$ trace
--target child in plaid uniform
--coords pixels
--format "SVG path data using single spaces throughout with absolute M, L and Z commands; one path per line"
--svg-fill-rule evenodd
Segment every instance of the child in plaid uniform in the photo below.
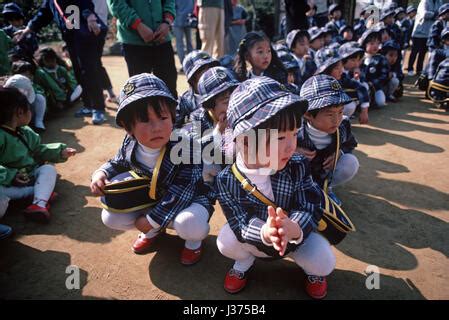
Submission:
M 244 81 L 251 78 L 262 76 L 266 76 L 272 78 L 281 83 L 287 84 L 287 73 L 275 50 L 271 47 L 270 39 L 262 32 L 254 32 L 254 31 L 246 34 L 240 43 L 235 60 L 235 65 L 234 70 L 239 81 Z
M 441 34 L 443 30 L 447 25 L 447 21 L 449 20 L 449 3 L 445 3 L 439 8 L 438 13 L 438 19 L 433 23 L 431 28 L 429 37 L 427 41 L 427 46 L 430 52 L 436 49 L 441 48 Z
M 309 52 L 310 47 L 309 46 L 311 37 L 308 31 L 294 30 L 287 35 L 286 41 L 288 48 L 292 53 L 293 56 L 298 63 L 299 67 L 298 80 L 294 83 L 301 89 L 302 84 L 316 72 L 317 67 L 313 59 L 310 57 Z
M 326 33 L 324 29 L 325 28 L 313 27 L 308 29 L 309 37 L 310 35 L 310 40 L 309 53 L 308 53 L 312 60 L 314 60 L 316 52 L 322 48 L 323 48 L 324 44 L 324 37 Z
M 198 90 L 198 81 L 203 73 L 210 68 L 221 65 L 219 61 L 211 57 L 208 53 L 198 50 L 194 50 L 185 57 L 183 61 L 183 69 L 190 87 L 189 90 L 182 94 L 179 98 L 178 105 L 176 111 L 176 127 L 179 128 L 183 126 L 187 121 L 191 113 L 196 109 L 200 108 Z
M 333 3 L 335 4 L 330 5 L 328 11 L 329 15 L 329 19 L 330 21 L 324 26 L 328 29 L 331 34 L 333 39 L 337 39 L 339 31 L 342 26 L 346 25 L 346 21 L 342 18 L 342 13 L 341 6 L 338 4 Z
M 400 45 L 391 39 L 382 45 L 381 54 L 385 56 L 387 60 L 390 67 L 388 86 L 386 92 L 388 101 L 396 102 L 398 98 L 402 95 L 402 83 L 404 76 L 402 70 L 402 58 Z
M 141 233 L 132 248 L 135 253 L 140 254 L 148 253 L 157 236 L 167 228 L 174 228 L 179 236 L 186 241 L 181 254 L 181 264 L 190 265 L 195 263 L 200 259 L 202 251 L 202 240 L 209 234 L 209 219 L 213 209 L 208 199 L 200 189 L 202 185 L 201 166 L 183 163 L 173 164 L 171 155 L 175 142 L 169 141 L 172 131 L 175 118 L 175 111 L 176 101 L 163 81 L 150 74 L 144 73 L 130 78 L 121 91 L 119 108 L 116 115 L 116 123 L 125 129 L 127 134 L 116 156 L 98 169 L 92 176 L 91 190 L 95 195 L 102 196 L 105 185 L 122 174 L 132 170 L 138 174 L 149 177 L 153 176 L 154 170 L 158 170 L 155 198 L 155 204 L 150 208 L 127 213 L 115 213 L 105 209 L 102 213 L 103 223 L 110 228 L 120 230 L 131 230 L 137 228 Z
M 302 115 L 307 107 L 307 103 L 298 96 L 291 93 L 281 84 L 267 77 L 260 77 L 242 82 L 232 95 L 227 115 L 229 124 L 233 130 L 233 137 L 236 141 L 237 156 L 235 165 L 226 167 L 216 178 L 216 187 L 219 201 L 228 223 L 221 229 L 217 239 L 218 248 L 223 255 L 235 261 L 233 266 L 226 275 L 224 287 L 227 292 L 236 293 L 242 290 L 246 285 L 249 271 L 257 257 L 276 259 L 289 255 L 306 273 L 306 292 L 315 299 L 324 298 L 327 292 L 326 276 L 333 271 L 335 264 L 335 257 L 328 242 L 316 232 L 318 221 L 322 218 L 323 192 L 312 181 L 306 159 L 294 153 L 296 148 L 297 130 Z M 269 155 L 269 160 L 264 163 L 260 156 L 256 156 L 264 146 L 277 153 Z M 278 130 L 277 140 L 271 139 L 268 134 L 273 134 L 271 129 Z M 249 136 L 255 132 L 258 137 L 256 143 L 250 141 Z M 275 147 L 271 141 L 277 142 Z M 260 196 L 255 194 L 256 189 Z
M 357 158 L 351 152 L 357 146 L 357 142 L 351 132 L 351 127 L 349 119 L 343 115 L 343 106 L 352 100 L 343 90 L 339 82 L 333 77 L 326 75 L 317 75 L 308 80 L 301 89 L 301 96 L 309 102 L 309 108 L 305 114 L 302 126 L 298 135 L 298 152 L 306 157 L 310 162 L 312 175 L 315 182 L 324 188 L 326 179 L 329 183 L 329 195 L 339 204 L 341 203 L 338 199 L 332 192 L 332 187 L 343 184 L 351 180 L 358 171 L 359 165 Z M 335 163 L 336 156 L 338 161 Z

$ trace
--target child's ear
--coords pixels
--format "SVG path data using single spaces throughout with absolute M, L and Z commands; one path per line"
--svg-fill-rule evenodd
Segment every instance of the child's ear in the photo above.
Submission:
M 308 121 L 310 121 L 312 118 L 311 114 L 307 111 L 308 112 L 304 113 L 303 118 L 307 120 Z

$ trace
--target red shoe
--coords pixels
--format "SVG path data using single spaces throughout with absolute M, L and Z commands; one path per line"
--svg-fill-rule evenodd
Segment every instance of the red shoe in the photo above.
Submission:
M 241 272 L 232 268 L 228 271 L 228 272 L 225 277 L 224 286 L 225 291 L 232 294 L 238 293 L 244 289 L 247 283 L 247 273 L 249 272 Z
M 198 249 L 192 250 L 185 247 L 183 249 L 181 255 L 181 263 L 184 265 L 192 265 L 198 262 L 200 259 L 202 255 L 202 244 Z
M 26 208 L 23 212 L 26 218 L 33 221 L 43 223 L 48 223 L 51 217 L 50 213 L 48 209 L 49 207 L 44 208 L 39 206 L 35 204 L 32 204 Z
M 144 234 L 141 233 L 138 237 L 138 238 L 134 243 L 132 247 L 132 250 L 137 254 L 144 254 L 148 253 L 151 249 L 151 247 L 155 240 L 159 235 L 159 234 L 152 238 L 146 238 Z
M 314 299 L 323 299 L 327 294 L 327 282 L 325 277 L 322 277 L 310 275 L 306 277 L 305 284 L 305 289 L 308 295 Z

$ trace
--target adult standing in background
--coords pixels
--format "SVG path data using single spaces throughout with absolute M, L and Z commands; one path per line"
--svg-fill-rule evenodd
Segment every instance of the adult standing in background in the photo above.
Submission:
M 201 50 L 206 52 L 215 58 L 219 58 L 223 56 L 225 52 L 225 19 L 224 0 L 197 0 L 199 11 L 198 17 L 199 21 L 198 27 L 202 44 Z
M 181 66 L 185 56 L 193 50 L 192 46 L 191 27 L 189 26 L 188 19 L 189 14 L 192 14 L 194 10 L 194 0 L 176 0 L 175 4 L 176 8 L 176 18 L 173 25 L 173 29 L 176 40 L 177 53 Z
M 104 45 L 107 27 L 98 17 L 95 12 L 94 3 L 90 0 L 44 0 L 40 9 L 24 30 L 18 31 L 19 40 L 31 32 L 37 33 L 44 27 L 54 21 L 62 33 L 62 38 L 66 43 L 72 63 L 76 79 L 81 85 L 83 89 L 82 96 L 84 107 L 91 110 L 93 124 L 102 124 L 105 120 L 105 105 L 103 97 L 101 59 L 102 53 L 102 49 Z M 74 28 L 72 23 L 65 14 L 67 6 L 76 5 L 80 10 L 80 28 Z
M 243 38 L 247 32 L 246 27 L 246 20 L 248 15 L 245 9 L 240 5 L 238 0 L 232 0 L 233 14 L 230 27 L 228 33 L 226 37 L 227 43 L 227 53 L 233 56 L 236 54 L 240 42 Z
M 286 20 L 286 35 L 291 31 L 296 29 L 307 30 L 309 26 L 308 25 L 308 21 L 306 16 L 306 12 L 309 11 L 310 7 L 307 0 L 285 0 Z
M 431 27 L 437 16 L 439 7 L 443 4 L 443 0 L 421 0 L 418 6 L 414 27 L 412 33 L 412 48 L 408 64 L 408 76 L 414 76 L 413 68 L 417 55 L 418 57 L 416 70 L 416 74 L 422 73 L 424 59 L 427 52 L 427 39 L 429 36 Z
M 130 77 L 137 74 L 144 73 L 153 73 L 165 82 L 173 95 L 177 97 L 176 85 L 177 79 L 177 73 L 175 65 L 174 54 L 171 42 L 170 28 L 176 16 L 175 5 L 175 0 L 153 0 L 149 1 L 137 0 L 108 0 L 108 5 L 111 12 L 117 19 L 117 35 L 118 39 L 122 44 L 122 48 Z

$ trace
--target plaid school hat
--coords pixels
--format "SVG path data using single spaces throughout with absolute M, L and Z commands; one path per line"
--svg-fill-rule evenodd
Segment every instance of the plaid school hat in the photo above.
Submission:
M 390 16 L 394 16 L 395 15 L 395 11 L 392 7 L 388 8 L 382 11 L 380 19 L 381 21 L 385 19 Z
M 447 3 L 443 4 L 439 9 L 438 12 L 438 16 L 441 16 L 448 12 L 449 12 L 449 3 Z
M 386 54 L 389 50 L 395 50 L 399 53 L 401 52 L 401 48 L 399 44 L 393 40 L 389 40 L 382 44 L 381 52 L 382 54 Z
M 359 44 L 360 44 L 362 48 L 365 48 L 366 43 L 369 37 L 376 35 L 379 39 L 380 35 L 380 32 L 377 27 L 373 27 L 366 30 L 362 35 L 359 40 Z
M 339 45 L 338 43 L 334 43 L 327 47 L 320 49 L 316 54 L 315 58 L 315 62 L 318 67 L 318 68 L 315 74 L 320 74 L 324 72 L 331 67 L 343 59 L 342 58 L 341 55 L 340 57 L 338 51 Z
M 328 14 L 331 15 L 332 15 L 333 12 L 337 10 L 341 10 L 341 6 L 339 4 L 335 4 L 335 3 L 331 5 L 330 5 L 328 10 Z
M 221 93 L 238 86 L 239 82 L 231 71 L 223 67 L 213 67 L 205 72 L 200 78 L 198 84 L 198 92 L 200 96 L 200 101 L 203 105 Z
M 445 27 L 442 32 L 441 35 L 441 39 L 443 40 L 447 37 L 449 36 L 449 27 Z
M 213 58 L 207 53 L 203 51 L 198 50 L 194 50 L 185 57 L 183 61 L 183 70 L 189 82 L 196 72 L 202 67 L 207 65 L 211 67 L 219 66 L 220 65 L 219 61 Z
M 399 7 L 395 9 L 395 18 L 397 18 L 399 14 L 404 13 L 405 15 L 405 9 L 403 7 Z
M 362 54 L 365 52 L 364 51 L 356 41 L 352 41 L 344 44 L 339 47 L 338 52 L 342 59 L 346 59 L 349 58 L 354 55 L 358 54 Z
M 325 108 L 326 107 L 336 105 L 343 105 L 348 103 L 352 101 L 352 100 L 343 90 L 339 81 L 334 78 L 330 76 L 321 74 L 322 75 L 316 75 L 308 79 L 303 85 L 300 93 L 301 97 L 307 100 L 309 104 L 308 111 Z
M 325 32 L 324 28 L 320 28 L 315 26 L 316 27 L 309 28 L 308 31 L 310 37 L 310 41 L 313 41 L 318 38 L 324 35 L 325 33 Z
M 342 25 L 344 26 L 340 27 L 339 31 L 338 29 L 340 35 L 343 35 L 344 32 L 348 30 L 351 30 L 349 31 L 354 32 L 353 27 L 349 25 Z
M 293 31 L 289 32 L 286 38 L 286 43 L 289 50 L 292 50 L 292 46 L 293 47 L 298 36 L 303 35 L 307 37 L 310 41 L 310 34 L 305 30 L 301 30 L 297 29 L 295 30 L 291 30 Z
M 278 56 L 281 61 L 286 69 L 288 70 L 297 69 L 300 67 L 298 61 L 294 58 L 292 54 L 288 52 L 282 52 L 278 53 Z
M 165 83 L 160 79 L 152 74 L 147 73 L 143 73 L 130 77 L 121 90 L 119 98 L 119 106 L 116 115 L 116 122 L 118 126 L 121 126 L 119 119 L 124 110 L 129 104 L 142 99 L 152 97 L 163 97 L 170 103 L 176 106 L 177 100 L 173 96 Z
M 303 99 L 299 96 L 290 92 L 284 85 L 268 77 L 257 77 L 248 80 L 240 84 L 235 90 L 231 96 L 229 106 L 227 112 L 227 117 L 228 123 L 233 130 L 233 138 L 247 132 L 263 123 L 285 108 L 294 104 L 298 104 L 298 113 L 303 114 L 306 110 L 308 105 L 307 101 Z
M 220 58 L 219 59 L 220 64 L 221 66 L 226 68 L 230 70 L 234 69 L 233 68 L 234 58 L 232 55 L 227 54 Z
M 5 16 L 9 16 L 7 15 L 13 16 L 13 15 L 22 17 L 23 19 L 24 17 L 24 15 L 22 10 L 20 6 L 17 4 L 13 2 L 11 2 L 6 4 L 5 4 L 3 8 L 2 13 Z
M 414 6 L 412 5 L 409 5 L 406 10 L 406 13 L 409 14 L 413 12 L 416 12 L 417 10 L 418 9 Z

